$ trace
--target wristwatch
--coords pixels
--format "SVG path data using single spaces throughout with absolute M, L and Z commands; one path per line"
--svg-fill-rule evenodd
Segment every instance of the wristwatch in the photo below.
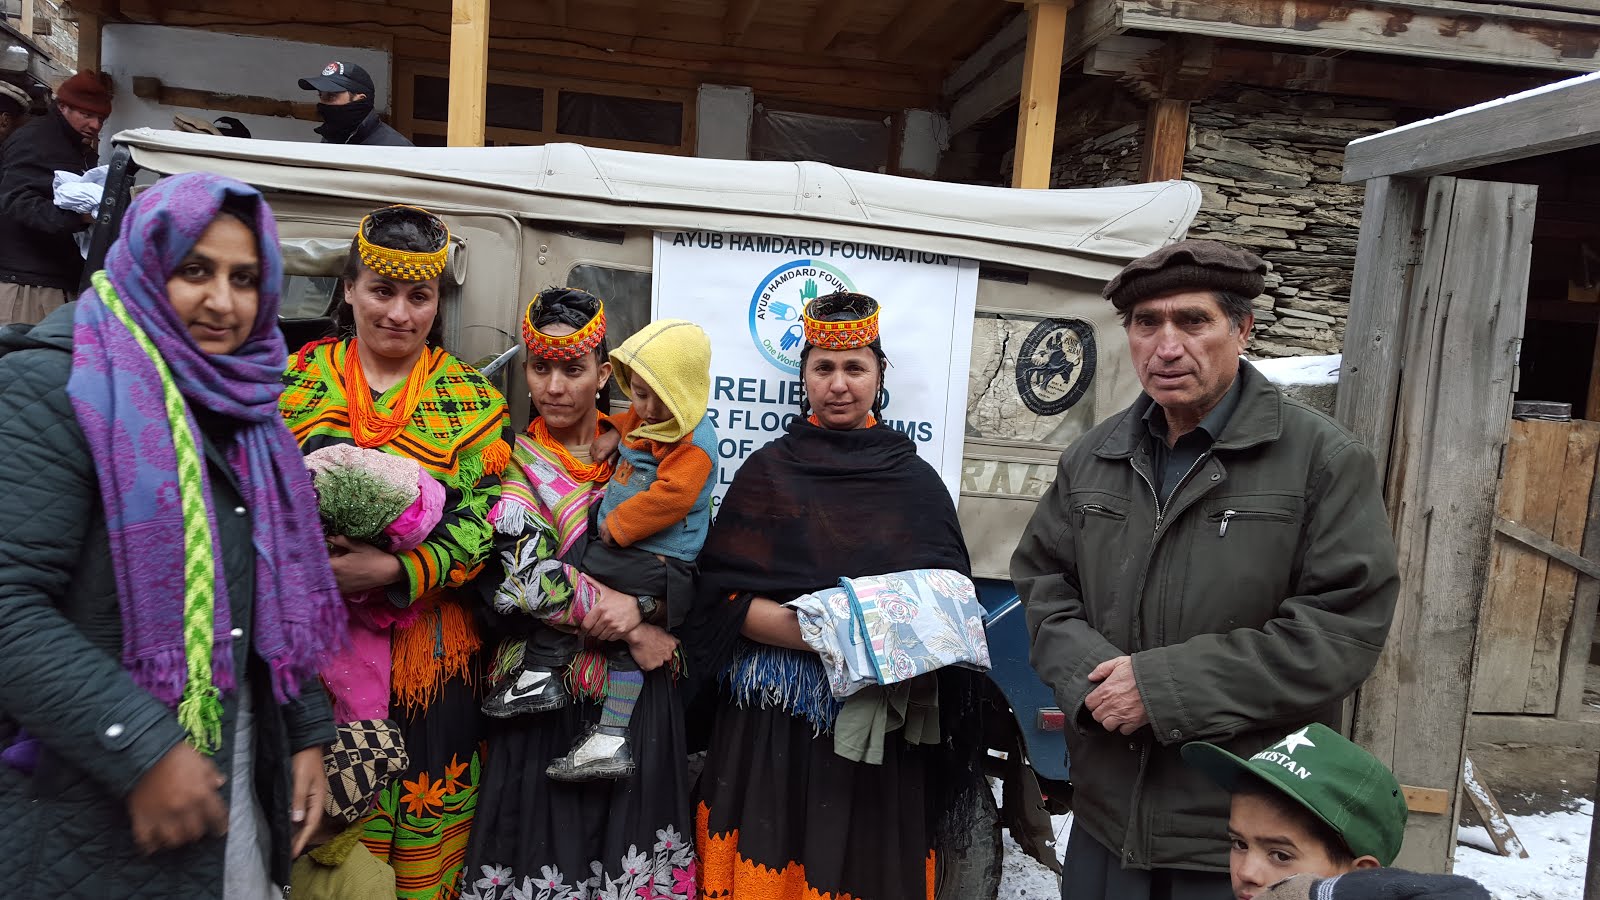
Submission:
M 657 599 L 649 595 L 639 595 L 637 598 L 637 605 L 642 620 L 647 621 L 653 617 L 659 605 Z

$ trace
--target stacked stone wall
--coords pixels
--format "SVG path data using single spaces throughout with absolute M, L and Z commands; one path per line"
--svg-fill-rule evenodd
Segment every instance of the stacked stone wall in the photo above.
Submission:
M 1183 177 L 1202 188 L 1203 202 L 1189 235 L 1231 241 L 1260 253 L 1271 265 L 1266 293 L 1256 299 L 1256 325 L 1250 349 L 1255 356 L 1272 357 L 1337 353 L 1342 347 L 1363 197 L 1362 187 L 1341 185 L 1344 146 L 1352 140 L 1394 127 L 1402 112 L 1383 104 L 1313 93 L 1226 87 L 1192 106 Z M 1054 187 L 1097 187 L 1137 183 L 1144 126 L 1123 114 L 1092 121 L 1079 120 L 1058 136 L 1052 183 Z

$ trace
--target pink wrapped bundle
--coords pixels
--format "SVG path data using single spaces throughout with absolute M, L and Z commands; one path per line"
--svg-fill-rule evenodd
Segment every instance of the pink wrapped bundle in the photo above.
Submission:
M 446 490 L 414 460 L 348 445 L 333 445 L 305 457 L 316 485 L 325 526 L 329 532 L 372 543 L 381 535 L 392 553 L 408 552 L 423 543 L 442 518 Z M 390 636 L 393 625 L 405 625 L 415 617 L 413 609 L 393 605 L 382 588 L 345 596 L 349 618 L 349 645 L 324 663 L 321 673 L 332 697 L 337 721 L 346 722 L 388 717 L 392 663 Z

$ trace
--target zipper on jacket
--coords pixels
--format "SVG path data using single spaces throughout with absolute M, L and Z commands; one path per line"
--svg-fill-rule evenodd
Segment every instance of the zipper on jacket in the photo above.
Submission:
M 1126 518 L 1125 514 L 1104 505 L 1096 503 L 1084 503 L 1077 506 L 1075 511 L 1079 514 L 1080 529 L 1085 526 L 1086 520 L 1089 515 L 1120 521 Z
M 1156 513 L 1155 520 L 1154 535 L 1158 536 L 1164 523 L 1166 509 L 1160 498 L 1151 478 L 1139 470 L 1137 466 L 1132 466 L 1150 490 Z M 1211 452 L 1207 451 L 1197 458 L 1174 486 L 1170 496 L 1176 496 L 1196 470 L 1211 457 Z M 1155 549 L 1152 544 L 1152 556 Z
M 1230 522 L 1235 519 L 1244 520 L 1274 521 L 1289 522 L 1293 518 L 1290 514 L 1268 511 L 1260 511 L 1227 509 L 1218 514 L 1212 515 L 1211 520 L 1219 522 L 1218 538 L 1225 538 Z

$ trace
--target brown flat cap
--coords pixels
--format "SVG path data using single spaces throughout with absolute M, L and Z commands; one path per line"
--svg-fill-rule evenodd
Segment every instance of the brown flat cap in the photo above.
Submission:
M 1210 290 L 1223 291 L 1252 299 L 1263 292 L 1266 263 L 1254 253 L 1217 241 L 1205 240 L 1184 240 L 1159 249 L 1129 264 L 1104 288 L 1103 295 L 1120 311 L 1125 311 L 1141 301 L 1180 291 Z

